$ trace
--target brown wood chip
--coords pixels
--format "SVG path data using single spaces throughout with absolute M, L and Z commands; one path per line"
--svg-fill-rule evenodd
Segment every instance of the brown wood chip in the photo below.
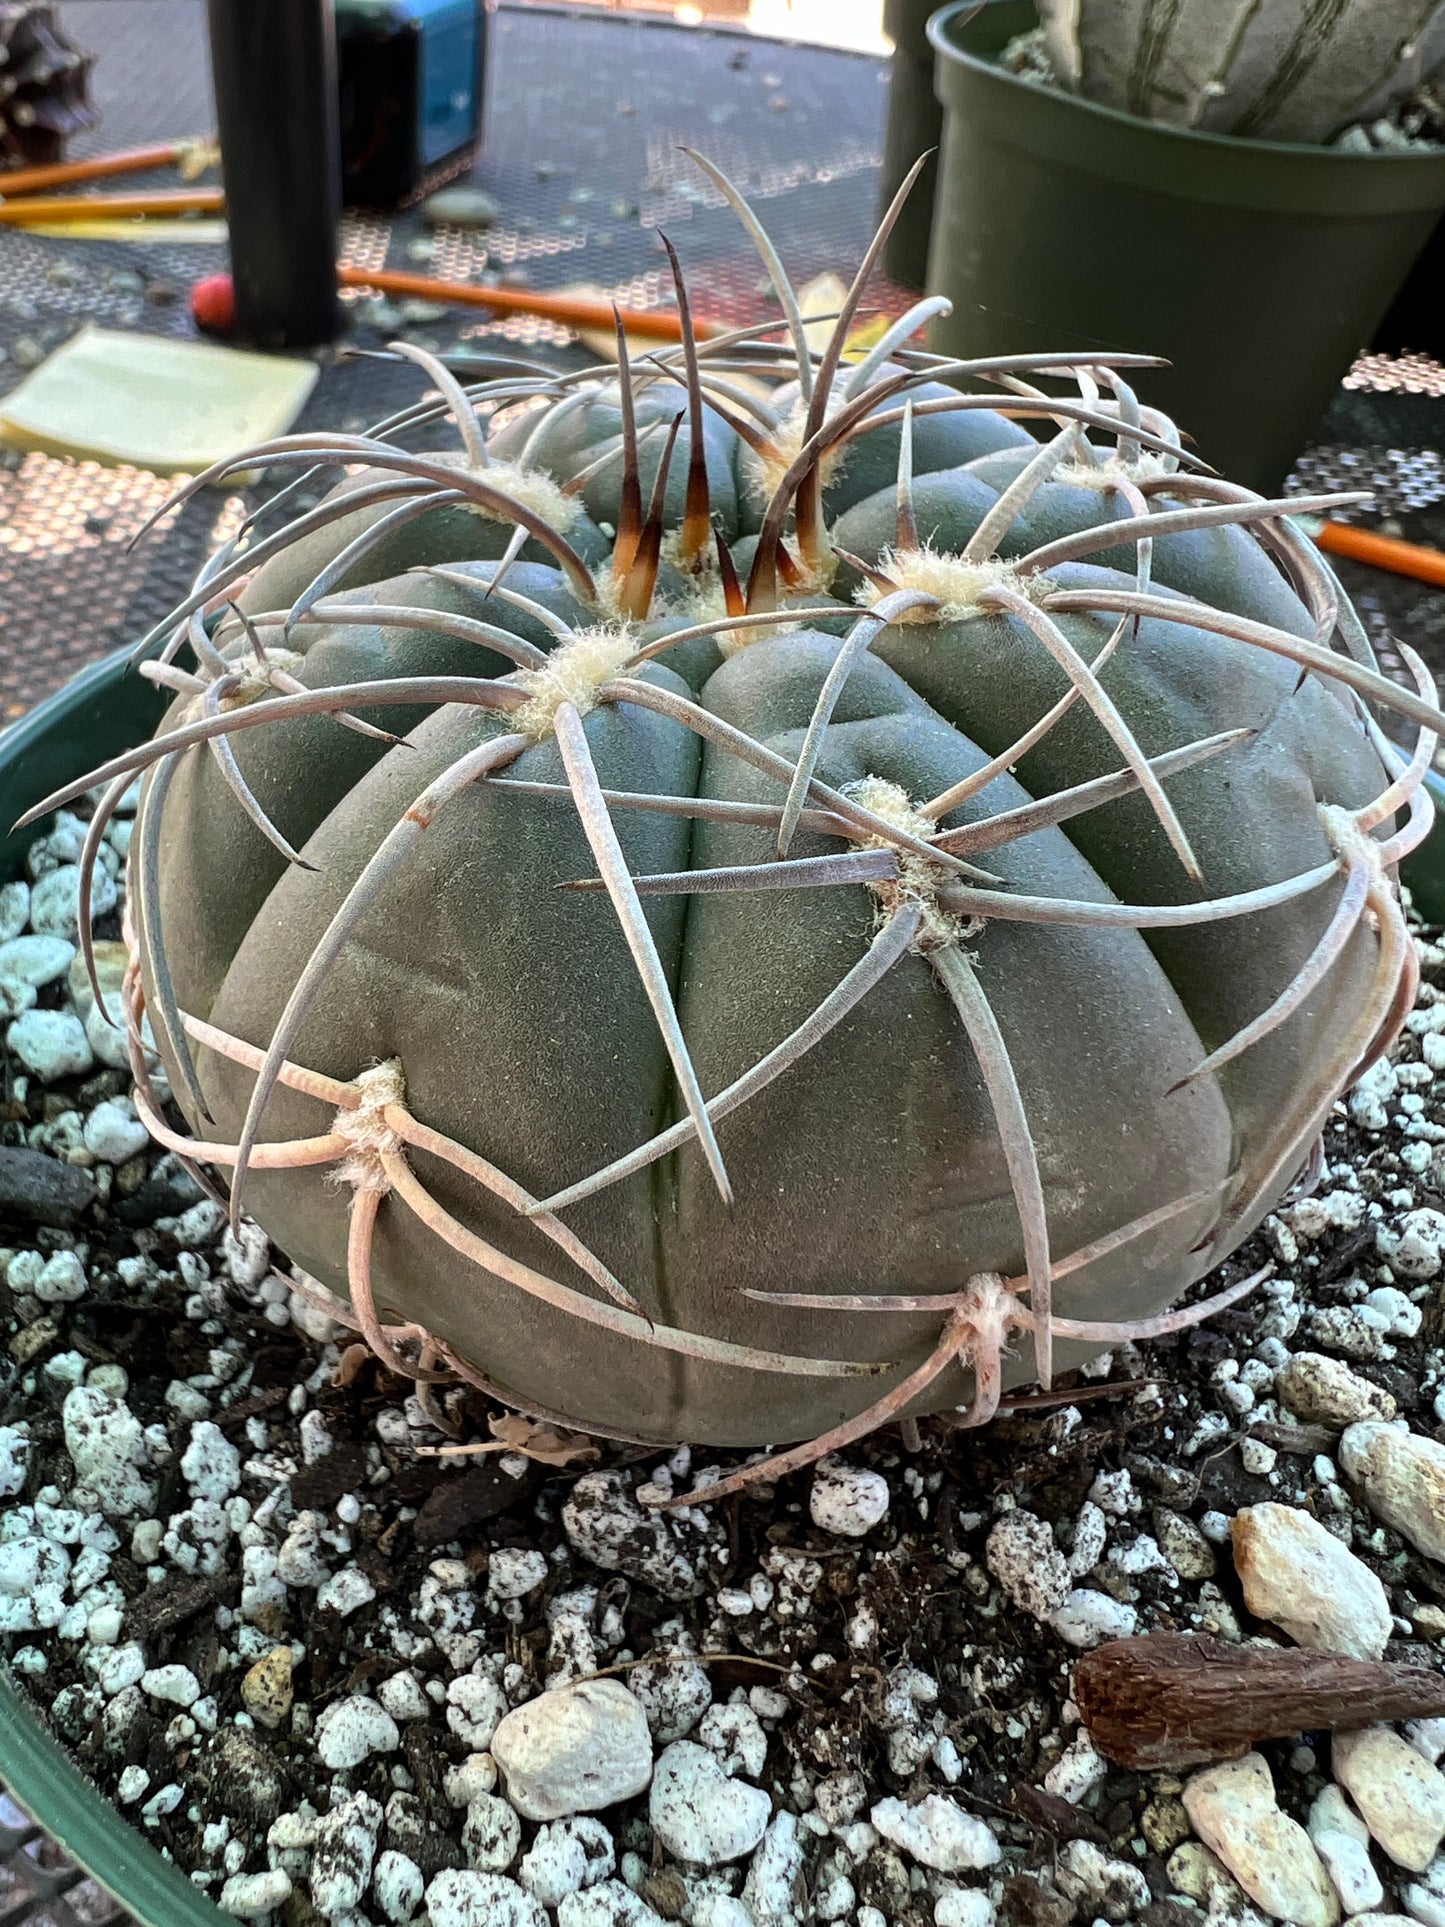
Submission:
M 1306 1730 L 1357 1727 L 1384 1721 L 1445 1714 L 1445 1677 L 1410 1667 L 1354 1660 L 1301 1650 L 1236 1645 L 1183 1634 L 1161 1633 L 1105 1644 L 1076 1663 L 1072 1694 L 1096 1748 L 1109 1759 L 1133 1770 L 1168 1770 L 1244 1754 L 1258 1740 L 1288 1737 Z

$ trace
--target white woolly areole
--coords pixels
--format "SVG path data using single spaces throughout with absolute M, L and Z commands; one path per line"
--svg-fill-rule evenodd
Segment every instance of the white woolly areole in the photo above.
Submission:
M 922 910 L 923 919 L 911 948 L 924 953 L 958 942 L 978 927 L 938 906 L 937 890 L 948 874 L 944 867 L 876 835 L 867 840 L 867 846 L 889 850 L 897 859 L 898 877 L 869 883 L 885 920 L 907 904 Z M 902 787 L 887 779 L 871 775 L 845 786 L 842 793 L 896 828 L 922 840 L 936 833 L 938 824 L 917 807 Z
M 1104 491 L 1115 488 L 1121 483 L 1142 484 L 1176 472 L 1163 457 L 1153 451 L 1143 450 L 1133 462 L 1124 462 L 1115 455 L 1097 463 L 1070 463 L 1061 465 L 1055 472 L 1053 479 L 1070 486 Z
M 529 693 L 530 700 L 507 717 L 509 727 L 539 742 L 553 733 L 555 714 L 562 702 L 572 702 L 583 716 L 596 707 L 598 686 L 619 674 L 638 644 L 630 627 L 609 625 L 579 630 L 550 654 L 544 667 L 517 671 L 512 680 Z
M 350 1153 L 337 1169 L 337 1178 L 360 1190 L 384 1194 L 392 1188 L 383 1168 L 382 1154 L 400 1149 L 401 1138 L 385 1121 L 385 1107 L 404 1101 L 405 1085 L 400 1060 L 391 1060 L 361 1072 L 353 1082 L 361 1097 L 356 1108 L 339 1110 L 331 1129 L 353 1146 Z
M 1049 586 L 1045 578 L 1020 576 L 1016 565 L 995 557 L 976 563 L 955 555 L 936 551 L 926 546 L 918 549 L 885 550 L 879 560 L 878 571 L 889 578 L 889 588 L 866 580 L 856 593 L 856 602 L 869 609 L 897 589 L 917 590 L 933 598 L 939 607 L 910 609 L 894 619 L 896 623 L 941 623 L 965 621 L 985 613 L 979 601 L 1001 587 L 1032 598 Z
M 493 459 L 485 470 L 473 471 L 477 479 L 498 490 L 564 535 L 578 522 L 584 512 L 580 500 L 566 494 L 561 486 L 544 470 Z M 510 520 L 504 512 L 479 504 L 471 504 L 476 514 L 484 520 L 506 523 Z
M 278 694 L 272 679 L 272 670 L 293 671 L 305 660 L 302 655 L 289 648 L 269 648 L 263 660 L 248 650 L 228 662 L 228 671 L 242 678 L 237 687 L 218 701 L 220 713 L 229 713 Z M 198 693 L 187 706 L 186 717 L 188 721 L 200 720 L 204 713 L 204 697 Z
M 767 448 L 758 454 L 769 496 L 774 493 L 804 446 L 808 406 L 798 396 L 788 417 L 776 422 L 767 435 Z M 825 487 L 838 474 L 846 461 L 848 447 L 845 443 L 827 450 L 820 459 L 821 478 Z M 838 412 L 845 398 L 836 389 L 825 410 L 825 423 Z

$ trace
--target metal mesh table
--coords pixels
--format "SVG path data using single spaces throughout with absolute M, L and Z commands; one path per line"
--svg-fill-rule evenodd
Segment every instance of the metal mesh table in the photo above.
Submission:
M 0 1790 L 0 1927 L 77 1927 L 125 1927 L 129 1920 L 115 1900 L 72 1863 L 17 1804 Z

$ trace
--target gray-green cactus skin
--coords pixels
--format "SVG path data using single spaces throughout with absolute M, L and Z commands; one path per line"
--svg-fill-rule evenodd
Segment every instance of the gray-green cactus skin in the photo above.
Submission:
M 1215 133 L 1286 142 L 1323 144 L 1350 125 L 1375 119 L 1416 90 L 1435 81 L 1445 63 L 1445 7 L 1437 0 L 1040 0 L 1039 10 L 1050 60 L 1066 83 L 1092 100 L 1149 119 Z
M 1135 404 L 1125 376 L 1139 358 L 1000 357 L 979 371 L 999 388 L 1024 375 L 1047 441 L 1024 440 L 982 392 L 909 419 L 941 364 L 898 347 L 910 314 L 831 422 L 855 480 L 887 458 L 895 480 L 820 516 L 817 454 L 786 466 L 733 575 L 722 525 L 750 519 L 735 465 L 748 433 L 726 422 L 676 497 L 640 488 L 644 465 L 620 401 L 680 438 L 711 385 L 689 336 L 678 388 L 626 368 L 563 393 L 539 376 L 539 408 L 482 438 L 477 409 L 516 400 L 514 377 L 467 390 L 415 349 L 442 395 L 407 418 L 455 412 L 466 452 L 442 462 L 369 435 L 282 438 L 266 459 L 308 481 L 319 459 L 369 470 L 361 509 L 339 495 L 270 542 L 238 608 L 248 557 L 226 546 L 138 653 L 176 700 L 157 738 L 37 805 L 37 814 L 104 784 L 83 869 L 134 770 L 148 772 L 131 850 L 130 1036 L 140 1109 L 161 1140 L 206 1162 L 396 1372 L 458 1375 L 520 1409 L 596 1433 L 730 1448 L 812 1441 L 703 1487 L 707 1499 L 804 1462 L 891 1418 L 949 1409 L 963 1425 L 987 1421 L 1004 1387 L 1204 1314 L 1167 1308 L 1236 1250 L 1301 1172 L 1342 1089 L 1388 1045 L 1411 1005 L 1414 957 L 1392 868 L 1430 828 L 1422 779 L 1444 720 L 1422 664 L 1405 651 L 1419 694 L 1385 680 L 1333 577 L 1286 511 L 1192 465 L 1172 424 Z M 1410 759 L 1389 745 L 1368 705 L 1388 705 L 1421 731 Z M 830 382 L 866 275 L 859 274 L 814 378 Z M 599 483 L 620 437 L 623 469 L 589 513 L 564 488 Z M 151 1038 L 187 1129 L 167 1120 L 146 1067 Z M 969 434 L 931 443 L 944 467 L 919 469 L 924 425 L 953 420 Z M 980 431 L 993 445 L 964 465 L 945 459 Z

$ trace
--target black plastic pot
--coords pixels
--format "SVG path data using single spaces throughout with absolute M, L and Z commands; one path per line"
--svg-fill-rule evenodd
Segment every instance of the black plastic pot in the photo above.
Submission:
M 878 209 L 882 217 L 918 156 L 939 146 L 944 114 L 934 84 L 934 53 L 927 34 L 927 23 L 939 0 L 884 0 L 883 29 L 892 42 Z M 922 172 L 885 246 L 883 264 L 890 277 L 910 287 L 923 288 L 926 277 L 937 173 L 936 153 Z
M 1212 135 L 1159 125 L 1017 77 L 996 64 L 1004 45 L 1036 22 L 1031 0 L 995 0 L 969 21 L 965 3 L 943 8 L 928 25 L 945 119 L 927 286 L 953 301 L 953 313 L 933 323 L 931 346 L 966 357 L 1009 350 L 1115 348 L 1158 353 L 1173 365 L 1140 375 L 1139 392 L 1174 415 L 1205 457 L 1237 481 L 1272 492 L 1282 480 L 1445 209 L 1445 151 L 1361 154 Z

